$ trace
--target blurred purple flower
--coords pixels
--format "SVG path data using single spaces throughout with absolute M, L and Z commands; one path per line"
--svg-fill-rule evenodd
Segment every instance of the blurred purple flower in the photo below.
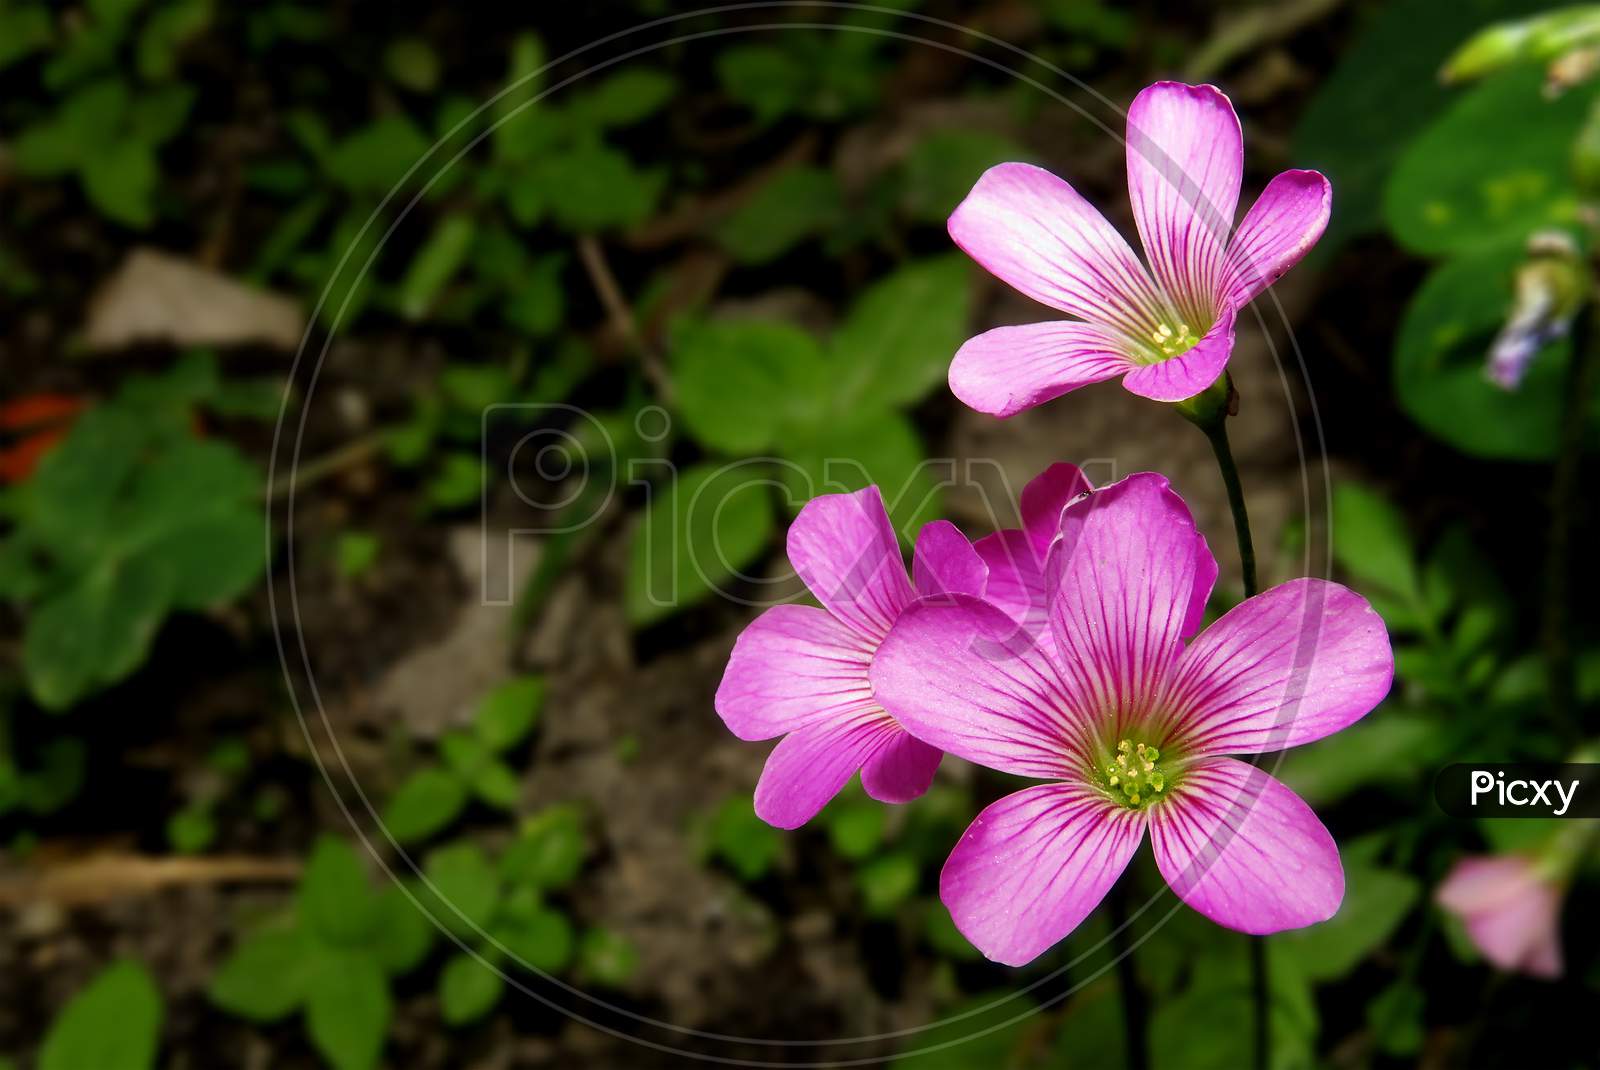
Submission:
M 1127 122 L 1127 164 L 1130 199 L 1150 270 L 1109 222 L 1065 181 L 1036 166 L 1005 163 L 988 170 L 949 219 L 950 237 L 981 265 L 1018 291 L 1075 319 L 997 328 L 965 342 L 952 362 L 948 379 L 953 393 L 975 410 L 1006 417 L 1085 385 L 1121 376 L 1127 390 L 1159 401 L 1179 401 L 1200 393 L 1221 374 L 1232 350 L 1235 314 L 1301 259 L 1320 237 L 1330 216 L 1331 186 L 1320 172 L 1291 169 L 1276 176 L 1233 232 L 1243 167 L 1242 133 L 1230 100 L 1213 86 L 1160 82 L 1143 89 L 1130 106 Z
M 1308 806 L 1283 784 L 1248 763 L 1224 755 L 1274 751 L 1319 739 L 1363 717 L 1387 694 L 1394 666 L 1385 625 L 1361 596 L 1335 584 L 1305 578 L 1275 587 L 1237 606 L 1191 642 L 1217 568 L 1185 505 L 1160 475 L 1138 474 L 1072 502 L 1063 510 L 1043 568 L 1050 642 L 1037 643 L 995 604 L 963 594 L 921 602 L 904 611 L 872 661 L 870 680 L 880 702 L 908 730 L 931 746 L 1007 773 L 1052 781 L 1006 796 L 980 813 L 953 851 L 941 874 L 941 895 L 960 931 L 990 959 L 1013 965 L 1027 963 L 1070 933 L 1099 904 L 1149 829 L 1157 866 L 1180 899 L 1223 926 L 1266 934 L 1327 919 L 1343 900 L 1343 873 L 1334 841 Z
M 760 818 L 779 828 L 796 828 L 814 817 L 860 769 L 865 793 L 880 801 L 901 804 L 925 793 L 943 755 L 909 735 L 874 698 L 867 674 L 875 652 L 902 611 L 919 597 L 947 592 L 982 595 L 987 570 L 965 537 L 946 520 L 928 524 L 921 530 L 914 553 L 915 588 L 908 578 L 896 535 L 876 486 L 853 493 L 820 496 L 807 503 L 789 529 L 787 546 L 790 563 L 822 607 L 783 605 L 770 608 L 747 627 L 736 642 L 715 699 L 715 708 L 730 730 L 742 740 L 763 740 L 784 735 L 769 757 L 755 792 L 754 807 Z
M 1559 926 L 1565 883 L 1535 856 L 1511 854 L 1465 858 L 1457 862 L 1435 893 L 1439 905 L 1462 920 L 1472 942 L 1488 960 L 1502 969 L 1548 979 L 1560 978 L 1563 970 Z
M 1515 277 L 1513 305 L 1506 321 L 1490 347 L 1485 373 L 1490 381 L 1505 390 L 1517 390 L 1538 352 L 1547 344 L 1567 335 L 1587 289 L 1587 276 L 1578 247 L 1570 236 L 1557 230 L 1534 234 L 1528 241 L 1528 259 L 1518 266 Z

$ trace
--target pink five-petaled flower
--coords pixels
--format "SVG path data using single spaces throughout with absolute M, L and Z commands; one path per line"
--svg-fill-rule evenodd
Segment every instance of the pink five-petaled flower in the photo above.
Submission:
M 1240 125 L 1228 98 L 1213 86 L 1158 82 L 1139 93 L 1128 111 L 1126 145 L 1129 194 L 1148 263 L 1148 271 L 1116 229 L 1066 182 L 1041 168 L 1019 163 L 1000 164 L 985 173 L 948 221 L 952 239 L 988 271 L 1025 295 L 1076 319 L 993 329 L 963 344 L 949 370 L 950 389 L 977 411 L 1007 417 L 1087 384 L 1121 376 L 1128 391 L 1160 401 L 1180 401 L 1200 393 L 1221 374 L 1232 350 L 1235 314 L 1297 262 L 1319 239 L 1329 219 L 1332 187 L 1317 171 L 1293 170 L 1276 175 L 1233 233 L 1242 175 L 1243 147 Z
M 959 930 L 990 959 L 1016 966 L 1028 962 L 1070 933 L 1102 899 L 1149 830 L 1158 868 L 1180 899 L 1219 924 L 1251 933 L 1273 932 L 1326 920 L 1343 900 L 1343 873 L 1334 841 L 1307 805 L 1276 779 L 1229 754 L 1269 752 L 1319 739 L 1359 719 L 1380 701 L 1392 682 L 1393 656 L 1384 625 L 1363 598 L 1338 585 L 1304 578 L 1244 601 L 1185 646 L 1216 571 L 1185 504 L 1160 476 L 1139 473 L 1066 506 L 1044 568 L 1050 644 L 1037 644 L 996 605 L 964 594 L 920 603 L 904 612 L 879 650 L 870 674 L 879 702 L 924 742 L 987 767 L 1053 782 L 1027 788 L 991 804 L 972 823 L 942 869 L 940 894 Z
M 1550 979 L 1558 978 L 1563 973 L 1559 929 L 1561 906 L 1565 891 L 1564 882 L 1545 872 L 1538 859 L 1523 855 L 1510 854 L 1467 858 L 1458 861 L 1436 891 L 1436 900 L 1442 907 L 1461 918 L 1471 940 L 1490 961 L 1502 969 Z
M 987 570 L 965 537 L 945 520 L 924 526 L 914 552 L 915 589 L 908 578 L 895 533 L 876 486 L 853 493 L 818 496 L 806 504 L 789 529 L 787 547 L 790 563 L 823 608 L 785 604 L 768 609 L 745 629 L 737 640 L 715 698 L 715 710 L 741 740 L 762 740 L 784 735 L 768 759 L 753 798 L 757 815 L 778 828 L 796 828 L 815 816 L 859 768 L 865 793 L 881 802 L 903 803 L 924 794 L 942 758 L 941 752 L 912 737 L 875 700 L 867 676 L 875 652 L 901 613 L 919 597 L 948 592 L 982 595 Z

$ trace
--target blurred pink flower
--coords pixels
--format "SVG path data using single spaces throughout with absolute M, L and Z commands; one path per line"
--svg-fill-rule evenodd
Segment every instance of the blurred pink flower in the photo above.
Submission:
M 1283 584 L 1243 602 L 1192 641 L 1217 568 L 1185 505 L 1160 475 L 1138 474 L 1070 503 L 1062 511 L 1043 568 L 1050 642 L 1040 645 L 995 604 L 964 594 L 922 601 L 903 612 L 870 666 L 870 680 L 882 706 L 925 743 L 977 763 L 1020 776 L 1051 780 L 1000 799 L 978 815 L 950 856 L 941 875 L 941 895 L 960 931 L 989 958 L 1015 966 L 1028 962 L 1070 933 L 1102 899 L 1149 830 L 1158 868 L 1180 899 L 1221 925 L 1256 934 L 1300 927 L 1331 917 L 1343 898 L 1343 873 L 1334 841 L 1308 806 L 1278 780 L 1229 754 L 1269 752 L 1319 739 L 1363 717 L 1390 688 L 1394 659 L 1384 624 L 1361 597 L 1336 584 L 1306 579 Z
M 993 329 L 968 341 L 956 354 L 949 372 L 950 389 L 968 406 L 986 413 L 1007 417 L 1082 386 L 1120 376 L 1127 390 L 1159 401 L 1180 401 L 1200 393 L 1221 374 L 1232 350 L 1235 314 L 1301 259 L 1320 237 L 1329 219 L 1332 189 L 1323 174 L 1303 169 L 1277 174 L 1234 231 L 1243 167 L 1242 132 L 1229 99 L 1213 86 L 1160 82 L 1145 88 L 1129 106 L 1126 143 L 1129 194 L 1149 270 L 1112 225 L 1065 181 L 1038 167 L 1010 162 L 987 170 L 948 221 L 951 238 L 985 269 L 1027 296 L 1076 318 Z
M 1536 858 L 1527 855 L 1511 854 L 1465 858 L 1457 862 L 1435 893 L 1437 904 L 1462 919 L 1469 937 L 1488 960 L 1502 969 L 1550 979 L 1561 977 L 1563 967 L 1558 924 L 1566 885 Z
M 930 522 L 920 533 L 914 553 L 915 588 L 907 576 L 899 543 L 876 486 L 853 493 L 819 496 L 805 505 L 787 533 L 788 560 L 822 607 L 783 604 L 766 610 L 738 637 L 715 698 L 715 708 L 730 730 L 742 740 L 761 740 L 784 736 L 770 755 L 755 792 L 755 811 L 776 828 L 795 828 L 812 819 L 860 769 L 865 793 L 881 802 L 904 803 L 925 793 L 942 757 L 941 752 L 913 738 L 875 701 L 867 673 L 877 648 L 902 611 L 919 597 L 947 592 L 982 595 L 987 570 L 965 537 L 947 521 Z

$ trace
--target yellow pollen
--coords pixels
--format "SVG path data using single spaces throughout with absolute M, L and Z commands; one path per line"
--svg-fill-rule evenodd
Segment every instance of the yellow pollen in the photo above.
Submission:
M 1164 322 L 1159 324 L 1149 336 L 1164 356 L 1173 356 L 1186 351 L 1198 343 L 1199 337 L 1192 335 L 1189 325 L 1180 322 L 1175 329 Z
M 1166 788 L 1166 774 L 1156 763 L 1162 752 L 1155 746 L 1122 738 L 1116 745 L 1111 761 L 1105 764 L 1105 785 L 1113 800 L 1128 808 L 1137 808 L 1154 800 Z

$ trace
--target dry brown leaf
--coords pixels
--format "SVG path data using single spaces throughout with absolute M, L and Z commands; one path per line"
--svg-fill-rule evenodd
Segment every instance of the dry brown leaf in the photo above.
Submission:
M 130 252 L 119 269 L 102 284 L 89 303 L 84 333 L 85 344 L 91 352 L 106 352 L 142 343 L 165 343 L 178 346 L 258 344 L 293 350 L 300 345 L 307 319 L 299 301 L 248 285 L 189 260 L 150 248 L 137 248 Z

